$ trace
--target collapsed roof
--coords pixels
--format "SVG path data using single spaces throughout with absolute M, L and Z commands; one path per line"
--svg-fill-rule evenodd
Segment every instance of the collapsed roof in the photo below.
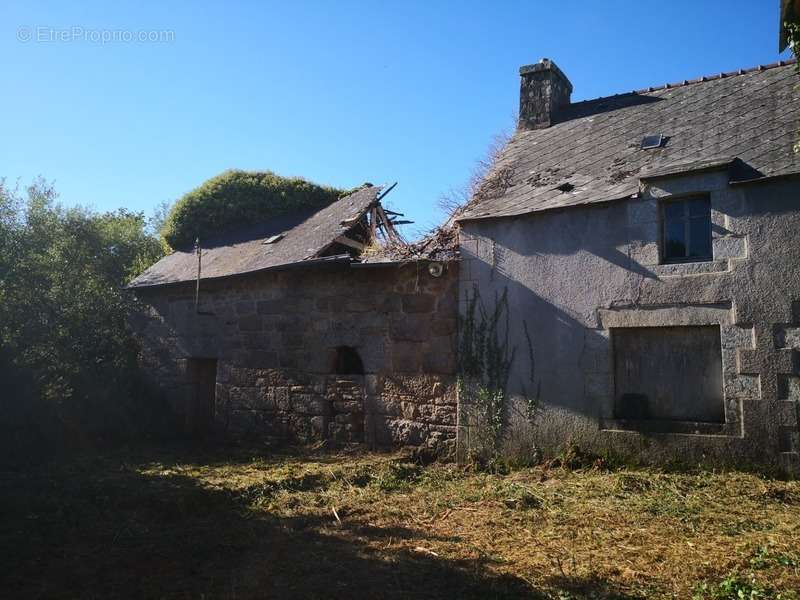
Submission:
M 376 240 L 376 230 L 380 229 L 387 240 L 398 243 L 402 240 L 394 229 L 392 220 L 380 205 L 381 187 L 369 185 L 319 210 L 307 209 L 271 218 L 265 222 L 211 240 L 201 241 L 200 261 L 195 249 L 176 251 L 163 258 L 129 283 L 128 288 L 135 289 L 193 281 L 198 279 L 198 263 L 200 263 L 200 279 L 204 280 L 245 274 L 297 265 L 309 265 L 340 260 L 348 261 L 356 259 L 364 249 Z
M 657 173 L 688 171 L 703 165 L 738 163 L 745 179 L 800 173 L 800 156 L 792 150 L 800 130 L 800 79 L 791 61 L 719 75 L 588 101 L 569 104 L 570 83 L 550 60 L 544 59 L 537 65 L 523 67 L 522 109 L 529 108 L 526 85 L 533 89 L 545 75 L 552 79 L 529 96 L 537 100 L 543 93 L 562 94 L 547 106 L 535 106 L 528 116 L 534 127 L 525 127 L 522 123 L 494 165 L 475 197 L 458 216 L 459 221 L 511 216 L 631 197 L 638 192 L 640 179 Z

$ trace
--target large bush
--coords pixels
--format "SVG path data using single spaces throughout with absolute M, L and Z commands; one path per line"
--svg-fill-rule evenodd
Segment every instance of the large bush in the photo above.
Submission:
M 102 214 L 79 208 L 66 209 L 56 204 L 53 189 L 39 181 L 20 194 L 0 182 L 0 382 L 0 441 L 7 442 L 12 438 L 45 446 L 66 439 L 72 441 L 119 435 L 142 415 L 143 399 L 137 376 L 137 348 L 127 328 L 126 319 L 136 300 L 122 286 L 163 254 L 158 240 L 148 232 L 144 215 L 121 210 Z
M 237 170 L 229 170 L 210 179 L 178 200 L 168 214 L 162 230 L 163 237 L 172 248 L 181 248 L 191 245 L 198 236 L 202 240 L 245 224 L 261 222 L 273 216 L 301 208 L 320 208 L 332 203 L 347 192 L 343 190 L 316 184 L 297 177 L 287 178 L 268 171 L 252 172 Z

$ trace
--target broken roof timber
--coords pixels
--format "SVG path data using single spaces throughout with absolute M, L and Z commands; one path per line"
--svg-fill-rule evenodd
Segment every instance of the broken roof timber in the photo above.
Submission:
M 335 243 L 336 238 L 347 233 L 353 227 L 341 224 L 355 218 L 356 224 L 375 203 L 382 188 L 374 187 L 365 187 L 317 211 L 305 210 L 275 217 L 246 229 L 237 231 L 203 243 L 202 280 L 215 279 L 293 266 L 309 266 L 330 258 L 320 256 Z M 197 258 L 194 250 L 178 250 L 163 258 L 129 283 L 128 288 L 135 289 L 197 280 Z M 282 233 L 283 238 L 273 244 L 263 244 L 264 240 Z

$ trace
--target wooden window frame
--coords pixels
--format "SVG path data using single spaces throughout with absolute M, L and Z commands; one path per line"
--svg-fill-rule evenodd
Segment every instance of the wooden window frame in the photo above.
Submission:
M 713 262 L 713 240 L 710 198 L 705 195 L 693 195 L 683 197 L 666 199 L 660 202 L 660 232 L 661 236 L 660 251 L 662 264 L 676 264 L 702 262 Z M 684 225 L 685 249 L 686 254 L 691 251 L 691 223 L 693 218 L 689 213 L 689 202 L 703 199 L 708 205 L 708 214 L 709 228 L 708 233 L 710 254 L 702 256 L 685 256 L 681 257 L 667 256 L 667 228 L 666 207 L 670 205 L 683 204 L 683 215 L 681 219 Z

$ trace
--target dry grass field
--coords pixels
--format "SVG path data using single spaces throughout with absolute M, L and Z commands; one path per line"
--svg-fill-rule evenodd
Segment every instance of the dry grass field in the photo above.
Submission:
M 540 466 L 498 475 L 442 464 L 420 466 L 398 455 L 296 449 L 277 453 L 233 448 L 213 450 L 161 447 L 67 459 L 44 466 L 4 466 L 0 472 L 0 589 L 5 598 L 522 598 L 737 598 L 800 598 L 800 483 L 742 473 L 679 473 L 596 466 Z

